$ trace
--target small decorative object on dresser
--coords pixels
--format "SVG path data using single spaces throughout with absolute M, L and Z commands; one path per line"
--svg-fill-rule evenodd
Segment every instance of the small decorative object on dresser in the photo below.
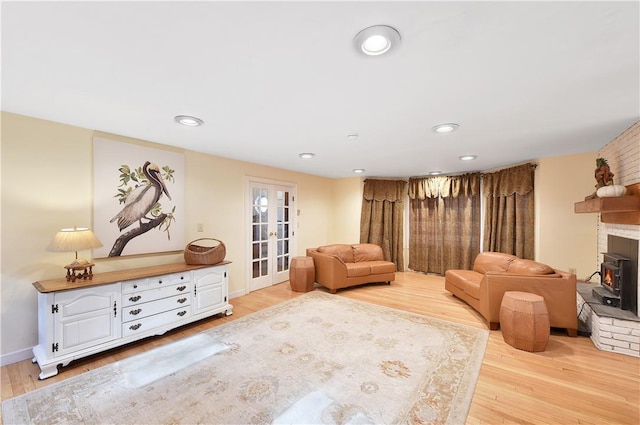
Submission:
M 184 253 L 185 263 L 192 265 L 214 265 L 223 261 L 226 254 L 226 248 L 223 242 L 217 239 L 211 238 L 200 238 L 189 243 L 185 248 Z M 196 244 L 195 242 L 200 242 L 200 244 Z
M 75 252 L 75 261 L 63 267 L 67 270 L 66 281 L 74 282 L 78 279 L 93 279 L 92 267 L 96 265 L 83 258 L 78 258 L 78 251 L 81 250 L 97 248 L 103 245 L 90 229 L 86 228 L 79 228 L 74 226 L 73 228 L 65 228 L 58 231 L 46 249 L 51 251 L 62 252 Z

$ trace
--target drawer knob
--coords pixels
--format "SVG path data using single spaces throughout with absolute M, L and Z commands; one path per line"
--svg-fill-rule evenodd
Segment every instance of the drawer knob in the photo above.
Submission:
M 178 299 L 177 302 L 182 304 L 183 303 L 187 301 L 187 298 L 180 298 L 182 299 Z
M 134 302 L 136 302 L 140 300 L 141 298 L 141 296 L 137 295 L 138 296 L 133 296 L 129 298 L 129 301 Z
M 176 314 L 179 316 L 184 316 L 186 313 L 186 311 L 181 311 Z
M 142 325 L 139 323 L 134 325 L 133 325 L 129 327 L 130 330 L 134 330 L 134 331 L 139 329 Z
M 183 285 L 176 288 L 176 289 L 181 292 L 185 290 L 186 288 L 187 287 Z
M 139 309 L 134 309 L 136 310 L 132 310 L 128 313 L 132 315 L 137 315 L 143 310 Z

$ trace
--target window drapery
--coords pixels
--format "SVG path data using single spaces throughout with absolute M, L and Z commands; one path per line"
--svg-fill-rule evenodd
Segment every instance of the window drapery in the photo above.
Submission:
M 378 245 L 382 248 L 385 260 L 395 262 L 398 271 L 404 271 L 403 246 L 403 222 L 404 200 L 406 193 L 406 181 L 396 180 L 379 180 L 367 179 L 364 183 L 360 231 L 360 243 L 372 243 Z
M 409 182 L 410 220 L 409 269 L 419 271 L 442 274 L 448 269 L 471 269 L 475 258 L 479 252 L 480 238 L 480 173 L 472 173 L 458 176 L 411 178 Z
M 521 258 L 534 259 L 534 164 L 528 163 L 522 165 L 483 175 L 483 195 L 485 199 L 485 210 L 483 251 L 496 251 L 515 255 Z

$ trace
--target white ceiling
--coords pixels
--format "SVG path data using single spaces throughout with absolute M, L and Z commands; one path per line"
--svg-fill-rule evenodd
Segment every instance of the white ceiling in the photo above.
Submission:
M 365 176 L 390 177 L 422 176 L 433 170 L 454 173 L 491 169 L 539 158 L 597 151 L 640 118 L 640 2 L 353 2 L 2 2 L 2 110 L 212 154 L 331 178 L 350 177 L 354 168 L 366 168 Z M 365 57 L 357 53 L 351 40 L 362 28 L 377 24 L 393 25 L 403 37 L 398 49 L 386 57 Z M 174 123 L 174 115 L 192 114 L 206 121 L 203 127 L 190 128 Z M 449 134 L 435 134 L 430 128 L 442 122 L 457 122 L 460 130 Z M 464 163 L 457 156 L 476 153 L 478 160 Z M 313 160 L 298 159 L 299 152 L 316 152 Z M 360 134 L 354 142 L 347 139 L 348 133 Z

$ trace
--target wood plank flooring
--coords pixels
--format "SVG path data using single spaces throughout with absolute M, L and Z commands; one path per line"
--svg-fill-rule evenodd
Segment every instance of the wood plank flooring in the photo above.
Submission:
M 599 351 L 587 337 L 570 338 L 560 331 L 553 331 L 545 352 L 531 353 L 515 349 L 504 342 L 500 331 L 490 331 L 490 337 L 466 424 L 625 424 L 640 425 L 640 359 L 620 354 Z M 62 380 L 166 343 L 191 335 L 300 295 L 291 291 L 289 283 L 285 282 L 232 300 L 234 314 L 228 318 L 220 315 L 177 329 L 159 337 L 150 338 L 83 359 L 72 362 L 56 376 L 42 381 L 38 381 L 39 368 L 28 360 L 1 368 L 1 399 L 7 399 Z M 338 291 L 336 295 L 408 311 L 480 328 L 487 329 L 484 319 L 470 307 L 444 290 L 444 281 L 442 277 L 409 272 L 399 273 L 393 285 L 373 284 Z M 327 291 L 320 287 L 316 290 Z

